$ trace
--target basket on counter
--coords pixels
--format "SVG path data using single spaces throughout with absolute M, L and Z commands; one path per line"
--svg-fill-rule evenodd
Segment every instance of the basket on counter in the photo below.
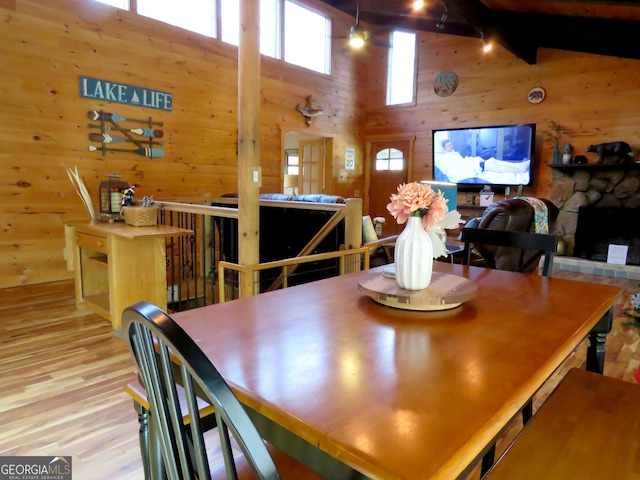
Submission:
M 157 224 L 158 207 L 151 206 L 147 207 L 126 206 L 122 208 L 120 213 L 126 224 L 133 226 L 152 226 Z

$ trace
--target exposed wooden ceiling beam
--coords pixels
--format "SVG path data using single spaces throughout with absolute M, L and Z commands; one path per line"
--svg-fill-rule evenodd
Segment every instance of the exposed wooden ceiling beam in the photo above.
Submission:
M 442 0 L 438 3 L 431 3 L 424 14 L 414 14 L 408 11 L 405 3 L 391 0 L 360 2 L 360 20 L 387 28 L 403 28 L 412 30 L 480 38 L 482 33 L 530 65 L 537 62 L 537 50 L 542 47 L 605 55 L 623 58 L 640 59 L 640 49 L 637 37 L 638 21 L 578 16 L 554 15 L 539 13 L 492 10 L 479 0 Z M 323 0 L 328 4 L 355 17 L 356 0 Z M 601 0 L 553 0 L 553 3 L 576 4 L 602 4 Z M 606 1 L 607 6 L 639 6 L 636 0 Z M 440 29 L 435 26 L 446 8 L 448 13 L 444 28 Z M 532 0 L 542 4 L 550 0 Z

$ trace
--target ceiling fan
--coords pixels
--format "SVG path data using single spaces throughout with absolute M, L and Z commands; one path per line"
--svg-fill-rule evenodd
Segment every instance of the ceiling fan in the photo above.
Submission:
M 364 29 L 359 23 L 359 0 L 356 0 L 356 11 L 355 24 L 351 26 L 348 39 L 348 44 L 351 48 L 358 49 L 362 48 L 366 44 L 378 46 L 386 48 L 390 47 L 390 43 L 377 40 L 373 37 L 382 33 L 386 33 L 389 31 L 385 30 L 373 31 Z

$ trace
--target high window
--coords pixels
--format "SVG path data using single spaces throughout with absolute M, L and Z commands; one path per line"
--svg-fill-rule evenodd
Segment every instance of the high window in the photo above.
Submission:
M 284 53 L 284 61 L 325 74 L 330 74 L 330 54 L 331 22 L 326 16 L 287 0 L 285 4 Z
M 280 10 L 280 0 L 260 0 L 260 52 L 265 55 L 275 58 L 280 58 Z M 221 0 L 221 39 L 225 42 L 237 46 L 239 45 L 239 20 L 240 16 L 238 0 Z
M 216 37 L 216 26 L 215 0 L 184 0 L 180 2 L 173 0 L 137 0 L 137 13 L 142 15 L 210 37 Z
M 413 102 L 415 97 L 415 70 L 416 48 L 416 37 L 415 33 L 399 31 L 393 31 L 391 35 L 391 46 L 389 52 L 389 57 L 387 81 L 387 92 L 386 105 L 395 105 L 409 103 Z
M 325 74 L 330 74 L 331 30 L 331 22 L 327 16 L 289 0 L 260 0 L 260 50 L 261 54 Z M 227 43 L 239 46 L 239 0 L 137 0 L 137 13 L 176 26 L 211 37 L 218 38 Z M 95 0 L 103 3 L 126 10 L 130 9 L 129 0 Z M 220 20 L 215 19 L 219 1 Z

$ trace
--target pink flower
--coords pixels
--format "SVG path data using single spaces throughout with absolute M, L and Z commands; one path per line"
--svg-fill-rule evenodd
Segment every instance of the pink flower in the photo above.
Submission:
M 434 197 L 426 215 L 422 217 L 422 224 L 426 231 L 430 231 L 444 218 L 448 211 L 447 202 L 448 202 L 439 191 Z
M 387 209 L 400 225 L 405 223 L 410 216 L 421 216 L 423 225 L 428 232 L 448 213 L 447 202 L 441 191 L 434 192 L 430 185 L 425 185 L 415 182 L 405 184 L 398 185 L 397 194 L 391 194 L 391 202 L 387 205 Z

